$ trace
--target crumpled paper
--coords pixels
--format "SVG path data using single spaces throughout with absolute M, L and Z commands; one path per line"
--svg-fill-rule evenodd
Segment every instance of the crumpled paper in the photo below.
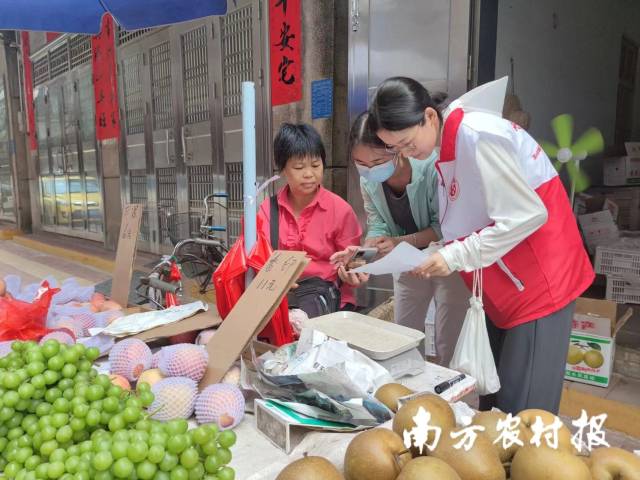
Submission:
M 391 418 L 391 412 L 372 395 L 381 386 L 394 380 L 386 369 L 360 352 L 349 347 L 346 343 L 331 339 L 322 333 L 311 329 L 304 329 L 298 342 L 286 345 L 274 352 L 268 352 L 258 358 L 254 358 L 254 364 L 258 370 L 252 375 L 250 371 L 246 377 L 252 388 L 264 398 L 270 398 L 300 413 L 316 418 L 355 425 L 375 426 L 385 422 Z

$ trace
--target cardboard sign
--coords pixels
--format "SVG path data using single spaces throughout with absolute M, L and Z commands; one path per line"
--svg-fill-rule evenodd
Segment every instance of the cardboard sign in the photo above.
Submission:
M 143 210 L 143 205 L 139 204 L 127 204 L 124 208 L 122 214 L 122 219 L 118 243 L 112 284 L 111 299 L 123 306 L 127 306 L 135 256 L 136 247 L 140 226 Z
M 220 381 L 229 369 L 242 353 L 245 347 L 266 325 L 282 300 L 307 265 L 308 261 L 305 252 L 283 251 L 275 251 L 261 270 L 250 284 L 207 345 L 210 362 L 200 385 L 201 388 Z

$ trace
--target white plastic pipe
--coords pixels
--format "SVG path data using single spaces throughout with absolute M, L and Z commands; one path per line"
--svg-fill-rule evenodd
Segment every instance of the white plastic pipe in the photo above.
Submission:
M 242 124 L 243 146 L 243 190 L 244 212 L 244 228 L 245 250 L 246 254 L 248 255 L 256 243 L 257 233 L 256 221 L 257 211 L 257 191 L 256 168 L 256 143 L 255 120 L 255 86 L 253 82 L 242 82 Z

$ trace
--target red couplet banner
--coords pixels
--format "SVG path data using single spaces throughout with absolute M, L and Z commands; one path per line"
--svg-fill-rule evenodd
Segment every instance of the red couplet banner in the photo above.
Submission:
M 114 21 L 110 15 L 104 15 L 100 33 L 92 38 L 92 59 L 96 122 L 96 136 L 98 141 L 119 137 L 120 133 L 116 66 Z
M 31 151 L 37 150 L 37 142 L 35 130 L 35 120 L 33 88 L 32 64 L 30 58 L 30 41 L 29 32 L 23 31 L 21 34 L 21 42 L 23 59 L 24 75 L 24 87 L 26 114 L 27 126 L 29 141 L 29 147 Z
M 300 0 L 269 0 L 270 42 L 271 101 L 273 106 L 296 102 L 302 100 L 302 84 L 301 51 L 302 41 Z

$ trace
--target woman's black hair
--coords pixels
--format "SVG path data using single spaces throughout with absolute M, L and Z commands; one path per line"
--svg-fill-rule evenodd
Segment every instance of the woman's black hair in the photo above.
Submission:
M 322 161 L 323 167 L 326 167 L 326 155 L 324 146 L 321 138 L 318 132 L 309 124 L 297 124 L 283 123 L 280 128 L 274 140 L 274 158 L 276 166 L 280 171 L 284 169 L 289 159 L 296 157 L 319 157 Z
M 360 114 L 354 121 L 350 130 L 348 141 L 348 158 L 351 159 L 353 149 L 360 144 L 375 148 L 386 148 L 385 144 L 370 127 L 369 120 L 370 114 L 366 111 Z
M 442 123 L 441 107 L 446 97 L 445 93 L 430 94 L 426 88 L 416 80 L 405 77 L 392 77 L 384 81 L 378 88 L 370 108 L 369 127 L 376 132 L 381 129 L 392 131 L 398 131 L 424 123 L 424 114 L 427 107 L 433 108 L 438 113 L 438 117 Z

